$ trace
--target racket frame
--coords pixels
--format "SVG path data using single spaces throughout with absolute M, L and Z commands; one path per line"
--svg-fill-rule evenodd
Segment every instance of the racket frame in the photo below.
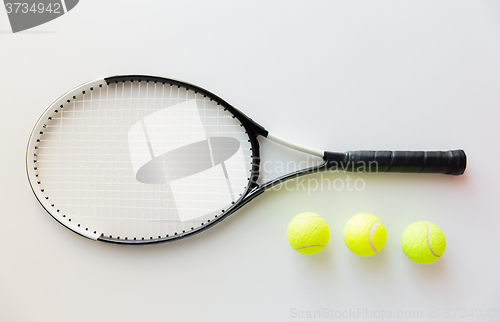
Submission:
M 291 178 L 321 170 L 326 164 L 293 172 L 270 181 L 261 185 L 257 185 L 260 163 L 260 148 L 257 136 L 262 136 L 295 150 L 323 157 L 324 151 L 307 148 L 290 142 L 273 135 L 269 135 L 268 131 L 236 108 L 215 94 L 198 86 L 175 79 L 144 75 L 122 75 L 99 79 L 85 83 L 73 89 L 62 95 L 49 106 L 38 119 L 29 138 L 26 151 L 26 170 L 29 183 L 34 194 L 41 206 L 60 224 L 74 232 L 90 239 L 123 244 L 145 244 L 176 240 L 198 233 L 222 221 L 269 188 Z M 90 231 L 86 228 L 73 225 L 68 226 L 64 215 L 60 215 L 58 210 L 48 197 L 43 194 L 44 189 L 39 188 L 41 183 L 38 179 L 36 161 L 36 156 L 40 135 L 43 135 L 43 130 L 50 121 L 53 114 L 61 112 L 65 104 L 71 104 L 76 96 L 88 89 L 92 90 L 102 85 L 129 81 L 134 82 L 160 83 L 185 88 L 207 97 L 214 101 L 235 116 L 244 128 L 248 136 L 252 151 L 252 162 L 251 173 L 248 187 L 239 199 L 225 211 L 213 219 L 191 230 L 164 238 L 148 239 L 137 239 L 111 238 L 94 231 Z

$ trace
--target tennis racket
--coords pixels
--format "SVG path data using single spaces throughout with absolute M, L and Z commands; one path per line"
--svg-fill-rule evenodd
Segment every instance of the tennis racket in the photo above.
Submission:
M 215 225 L 267 190 L 291 178 L 319 171 L 338 169 L 343 171 L 437 173 L 453 175 L 462 175 L 466 167 L 466 156 L 463 150 L 426 152 L 354 151 L 343 153 L 323 151 L 294 144 L 276 136 L 216 95 L 200 87 L 176 80 L 158 77 L 133 75 L 109 77 L 84 84 L 61 96 L 40 117 L 31 134 L 27 148 L 26 162 L 28 179 L 34 194 L 44 209 L 61 224 L 75 232 L 90 239 L 110 242 L 139 244 L 175 240 L 195 234 Z M 258 185 L 260 159 L 258 137 L 260 136 L 297 151 L 320 157 L 324 160 L 322 164 L 290 173 L 262 184 Z

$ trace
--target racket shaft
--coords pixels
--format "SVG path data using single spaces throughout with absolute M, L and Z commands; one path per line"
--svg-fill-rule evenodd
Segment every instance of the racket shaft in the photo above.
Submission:
M 335 153 L 325 152 L 325 157 L 327 161 L 327 167 L 332 168 L 337 167 L 341 170 L 363 172 L 390 172 L 413 173 L 437 173 L 453 175 L 460 175 L 464 173 L 466 166 L 466 156 L 464 150 L 454 150 L 452 151 L 351 151 L 344 153 Z

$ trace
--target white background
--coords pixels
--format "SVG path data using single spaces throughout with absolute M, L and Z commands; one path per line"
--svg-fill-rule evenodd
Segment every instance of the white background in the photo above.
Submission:
M 441 321 L 496 320 L 464 316 L 454 308 L 495 313 L 500 319 L 499 198 L 500 18 L 500 3 L 493 1 L 209 1 L 110 1 L 82 0 L 73 10 L 58 19 L 18 34 L 12 34 L 5 10 L 0 8 L 0 72 L 1 140 L 0 303 L 0 321 L 270 321 L 307 320 L 293 314 L 326 309 L 346 317 L 337 319 L 324 316 L 315 320 L 383 321 L 388 320 L 421 321 L 437 310 Z M 205 87 L 238 107 L 275 134 L 304 145 L 336 151 L 363 149 L 419 150 L 465 149 L 469 163 L 465 176 L 385 174 L 349 175 L 354 179 L 362 178 L 367 186 L 361 191 L 269 191 L 215 228 L 186 240 L 142 247 L 130 247 L 86 240 L 61 226 L 43 211 L 33 196 L 25 175 L 25 149 L 29 134 L 38 117 L 53 100 L 79 84 L 105 76 L 136 73 L 157 75 L 184 80 Z M 435 222 L 446 235 L 448 245 L 442 260 L 427 266 L 414 264 L 400 251 L 400 234 L 407 225 L 420 219 Z M 346 221 L 358 212 L 370 212 L 382 219 L 388 231 L 388 241 L 382 253 L 369 258 L 356 257 L 344 245 L 341 232 Z M 295 253 L 286 242 L 286 228 L 293 215 L 312 210 L 325 218 L 331 229 L 330 243 L 322 253 L 308 258 Z M 278 155 L 274 145 L 264 142 L 264 157 Z M 393 318 L 398 314 L 415 315 L 422 318 Z M 284 160 L 295 154 L 279 150 Z M 347 173 L 329 176 L 346 180 Z M 370 311 L 374 316 L 348 314 Z M 380 317 L 390 311 L 392 319 Z

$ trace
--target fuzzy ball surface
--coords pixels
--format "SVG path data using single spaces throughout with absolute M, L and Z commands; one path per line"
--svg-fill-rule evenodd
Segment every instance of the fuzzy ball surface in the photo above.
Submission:
M 303 255 L 313 255 L 322 251 L 329 241 L 329 228 L 325 220 L 315 213 L 311 212 L 306 212 L 296 215 L 290 222 L 287 229 L 287 238 L 290 245 L 295 251 Z
M 366 213 L 361 213 L 353 216 L 345 225 L 343 235 L 346 246 L 355 254 L 360 256 L 367 257 L 374 255 L 382 250 L 385 245 L 387 237 L 387 232 L 385 226 L 382 224 L 381 220 L 373 215 Z
M 401 239 L 402 250 L 409 259 L 418 264 L 430 264 L 440 259 L 444 253 L 446 246 L 446 240 L 444 235 L 440 228 L 431 222 L 425 221 L 419 221 L 421 222 L 416 222 L 408 226 L 403 232 Z

